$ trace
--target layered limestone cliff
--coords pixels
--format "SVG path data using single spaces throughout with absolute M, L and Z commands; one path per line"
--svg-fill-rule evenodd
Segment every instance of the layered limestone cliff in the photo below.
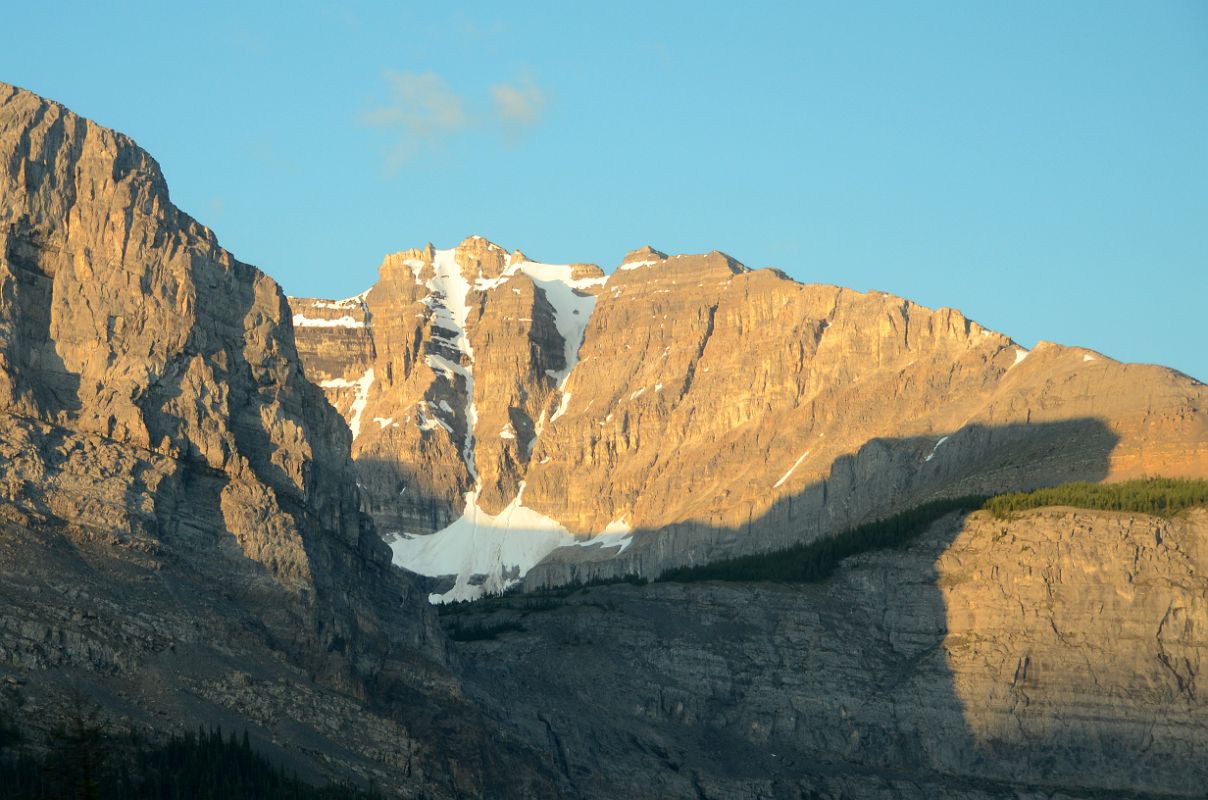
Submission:
M 365 505 L 394 546 L 396 563 L 429 575 L 459 575 L 450 598 L 502 589 L 538 562 L 525 581 L 531 587 L 631 573 L 652 577 L 668 567 L 785 546 L 945 495 L 1024 489 L 1073 479 L 1112 480 L 1148 474 L 1208 475 L 1208 388 L 1187 376 L 1159 367 L 1123 364 L 1088 350 L 1042 343 L 1031 352 L 951 309 L 930 310 L 889 294 L 798 283 L 773 269 L 750 270 L 722 253 L 669 257 L 648 247 L 634 252 L 606 279 L 596 268 L 542 266 L 474 236 L 452 250 L 409 251 L 387 257 L 374 288 L 350 301 L 290 300 L 305 370 L 349 420 Z
M 453 250 L 415 250 L 389 255 L 381 266 L 379 282 L 361 296 L 341 301 L 292 299 L 293 323 L 308 375 L 344 415 L 353 434 L 353 456 L 366 466 L 360 471 L 366 505 L 387 530 L 432 531 L 445 527 L 463 511 L 465 493 L 475 490 L 478 506 L 497 515 L 517 494 L 538 433 L 556 410 L 557 390 L 572 365 L 603 276 L 596 267 L 539 265 L 475 236 Z
M 223 251 L 210 231 L 174 207 L 156 162 L 130 140 L 25 91 L 0 83 L 0 596 L 0 676 L 20 691 L 0 692 L 0 717 L 36 728 L 52 726 L 68 712 L 73 691 L 100 705 L 111 725 L 153 732 L 224 721 L 231 729 L 252 723 L 253 738 L 312 774 L 390 778 L 393 793 L 453 796 L 485 790 L 490 762 L 508 747 L 492 745 L 449 670 L 445 643 L 421 592 L 390 563 L 390 553 L 359 508 L 347 427 L 301 371 L 287 299 L 273 280 Z M 465 729 L 431 742 L 434 719 Z
M 156 163 L 131 141 L 31 94 L 0 83 L 0 719 L 36 737 L 88 703 L 98 705 L 110 729 L 154 735 L 210 724 L 249 729 L 254 745 L 309 777 L 369 781 L 394 797 L 1048 797 L 1202 793 L 1207 722 L 1197 686 L 1204 647 L 1208 514 L 1200 509 L 1171 520 L 1048 508 L 1006 522 L 981 514 L 944 520 L 908 549 L 858 556 L 819 586 L 709 585 L 598 588 L 559 598 L 520 596 L 450 614 L 448 624 L 481 640 L 451 647 L 417 584 L 394 567 L 366 508 L 403 562 L 456 578 L 454 597 L 508 585 L 528 569 L 530 585 L 663 567 L 807 538 L 935 496 L 1150 473 L 1205 474 L 1204 386 L 1167 369 L 1120 364 L 1085 350 L 1044 345 L 1030 353 L 950 310 L 930 311 L 888 295 L 798 284 L 771 270 L 750 271 L 723 255 L 668 257 L 649 249 L 633 252 L 611 277 L 588 265 L 544 265 L 475 237 L 450 250 L 418 249 L 386 258 L 378 285 L 349 301 L 286 301 L 276 283 L 220 248 L 213 234 L 173 206 Z
M 654 796 L 673 798 L 1199 797 L 1208 778 L 1208 707 L 1197 680 L 1208 655 L 1208 513 L 1200 508 L 1174 519 L 1060 508 L 1036 510 L 1002 521 L 985 512 L 942 519 L 910 547 L 852 558 L 828 581 L 814 585 L 698 583 L 595 587 L 555 600 L 527 595 L 470 607 L 445 618 L 451 629 L 499 633 L 460 645 L 469 680 L 482 695 L 504 699 L 517 734 L 545 745 L 545 755 L 583 797 Z

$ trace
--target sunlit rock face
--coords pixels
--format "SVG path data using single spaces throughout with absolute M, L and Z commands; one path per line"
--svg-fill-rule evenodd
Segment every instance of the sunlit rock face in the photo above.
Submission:
M 1143 515 L 1044 508 L 1001 521 L 984 512 L 938 521 L 908 547 L 864 554 L 847 561 L 821 584 L 709 583 L 601 586 L 571 595 L 551 608 L 526 595 L 472 607 L 448 624 L 503 630 L 497 640 L 468 642 L 460 650 L 468 681 L 506 704 L 512 729 L 544 745 L 545 758 L 561 766 L 581 796 L 738 797 L 1011 798 L 1199 796 L 1208 777 L 1208 704 L 1197 682 L 1208 647 L 1202 631 L 1208 622 L 1208 513 L 1200 508 L 1168 520 Z
M 1042 343 L 1031 352 L 951 309 L 928 309 L 889 294 L 797 283 L 774 269 L 751 270 L 722 253 L 670 257 L 648 247 L 632 252 L 608 277 L 594 267 L 542 265 L 474 236 L 449 251 L 426 248 L 387 256 L 373 289 L 349 301 L 291 299 L 300 351 L 309 377 L 323 388 L 351 426 L 363 502 L 395 547 L 396 562 L 429 575 L 457 575 L 457 597 L 507 586 L 526 573 L 530 588 L 629 573 L 652 576 L 671 566 L 785 546 L 945 495 L 997 492 L 1079 479 L 1111 480 L 1148 474 L 1208 475 L 1208 393 L 1202 383 L 1162 367 L 1122 364 L 1089 350 Z M 440 534 L 449 540 L 415 541 L 455 524 L 484 531 L 473 548 L 464 534 Z M 558 546 L 606 532 L 614 536 L 587 547 Z M 478 552 L 499 542 L 496 563 Z M 447 574 L 457 549 L 463 568 Z
M 556 547 L 576 542 L 567 527 L 523 505 L 524 481 L 543 429 L 561 415 L 562 387 L 575 365 L 584 333 L 605 277 L 591 265 L 552 265 L 533 262 L 519 252 L 510 253 L 479 237 L 471 237 L 455 248 L 411 250 L 386 257 L 377 284 L 362 295 L 342 301 L 291 299 L 296 336 L 310 377 L 344 415 L 351 430 L 363 502 L 395 549 L 396 560 L 426 574 L 458 574 L 457 599 L 504 588 Z M 444 529 L 441 539 L 416 536 Z M 618 533 L 621 522 L 600 529 Z M 473 575 L 483 575 L 483 583 L 469 584 Z
M 360 509 L 347 425 L 304 376 L 293 339 L 293 313 L 276 282 L 220 247 L 213 233 L 173 205 L 158 164 L 134 142 L 35 95 L 0 82 L 0 693 L 0 718 L 34 742 L 79 711 L 81 698 L 96 704 L 109 729 L 155 736 L 207 724 L 248 730 L 257 747 L 312 778 L 367 781 L 391 774 L 390 796 L 452 797 L 509 794 L 553 797 L 553 788 L 524 789 L 542 776 L 491 736 L 450 670 L 447 647 L 423 592 L 390 562 L 390 552 Z M 520 781 L 504 780 L 488 768 L 496 758 L 516 765 Z
M 1055 509 L 1029 512 L 1007 522 L 976 514 L 934 564 L 946 614 L 945 654 L 970 737 L 1001 778 L 1028 773 L 1048 780 L 1109 788 L 1138 783 L 1153 791 L 1198 792 L 1206 775 L 1202 759 L 1208 709 L 1197 682 L 1208 652 L 1208 512 L 1198 509 L 1168 520 L 1137 514 Z M 1063 756 L 1045 760 L 1037 744 L 1048 743 Z
M 157 163 L 126 137 L 100 127 L 30 93 L 0 83 L 0 288 L 0 405 L 6 413 L 8 460 L 6 501 L 82 523 L 138 531 L 201 527 L 228 530 L 245 557 L 261 564 L 273 581 L 302 594 L 321 580 L 333 548 L 381 554 L 380 548 L 363 538 L 344 426 L 301 372 L 293 342 L 289 306 L 275 281 L 221 249 L 212 233 L 172 205 Z M 79 455 L 53 444 L 58 436 L 78 441 Z M 95 492 L 81 479 L 92 471 L 100 481 Z M 104 467 L 108 458 L 143 466 Z

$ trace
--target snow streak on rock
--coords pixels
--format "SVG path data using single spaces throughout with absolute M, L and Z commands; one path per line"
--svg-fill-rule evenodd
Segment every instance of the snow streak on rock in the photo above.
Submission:
M 441 370 L 452 383 L 452 373 L 460 374 L 464 378 L 466 396 L 465 417 L 466 432 L 462 450 L 463 458 L 471 478 L 477 483 L 478 477 L 474 456 L 474 437 L 477 420 L 477 410 L 474 400 L 474 378 L 473 374 L 474 354 L 466 329 L 469 312 L 468 298 L 471 288 L 456 260 L 456 249 L 435 250 L 433 262 L 434 276 L 426 285 L 431 292 L 427 303 L 433 314 L 434 326 L 450 332 L 453 336 L 443 342 L 465 357 L 469 365 L 456 364 L 439 356 L 430 355 L 426 358 L 429 365 Z

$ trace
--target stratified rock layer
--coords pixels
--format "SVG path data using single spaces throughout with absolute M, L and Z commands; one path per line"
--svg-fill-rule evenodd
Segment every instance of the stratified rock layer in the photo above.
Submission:
M 1160 367 L 1119 363 L 1089 350 L 1042 343 L 1031 352 L 951 309 L 930 310 L 889 294 L 796 283 L 775 270 L 750 270 L 722 253 L 668 257 L 648 247 L 632 252 L 606 280 L 585 269 L 576 297 L 588 297 L 582 336 L 559 336 L 559 303 L 546 302 L 555 288 L 575 285 L 570 276 L 546 285 L 509 266 L 526 259 L 473 236 L 451 251 L 410 251 L 387 257 L 355 330 L 329 322 L 343 312 L 329 301 L 293 300 L 303 364 L 359 433 L 352 447 L 368 508 L 386 534 L 425 535 L 456 520 L 471 489 L 483 511 L 496 514 L 523 489 L 522 505 L 583 536 L 623 523 L 635 531 L 629 547 L 557 548 L 525 578 L 530 588 L 629 573 L 651 576 L 674 566 L 778 547 L 816 537 L 941 496 L 1022 489 L 1071 480 L 1115 480 L 1149 474 L 1208 475 L 1208 388 L 1185 375 Z M 360 407 L 349 393 L 370 372 L 377 381 Z M 462 309 L 460 324 L 441 323 L 448 305 Z M 442 259 L 453 280 L 432 280 Z M 570 374 L 557 373 L 563 348 Z
M 291 311 L 277 283 L 220 248 L 211 232 L 172 206 L 158 165 L 127 137 L 106 130 L 28 92 L 0 83 L 0 554 L 0 673 L 21 691 L 0 693 L 0 716 L 36 727 L 51 727 L 69 711 L 71 691 L 81 691 L 102 707 L 111 725 L 160 732 L 214 722 L 253 724 L 253 736 L 308 772 L 390 780 L 391 793 L 456 795 L 486 790 L 489 765 L 507 745 L 492 745 L 448 670 L 444 640 L 424 599 L 390 561 L 390 553 L 360 509 L 345 424 L 303 374 L 294 344 Z M 435 745 L 429 736 L 437 717 L 464 727 Z
M 455 630 L 499 630 L 497 638 L 460 645 L 468 679 L 483 696 L 504 699 L 517 734 L 545 744 L 545 755 L 584 797 L 655 796 L 671 798 L 795 797 L 858 798 L 1200 796 L 1208 776 L 1208 707 L 1197 683 L 1208 652 L 1208 513 L 1199 508 L 1171 521 L 1133 514 L 1045 508 L 1002 521 L 985 512 L 945 518 L 909 547 L 850 558 L 834 577 L 819 585 L 704 584 L 595 587 L 556 600 L 522 595 L 445 618 Z

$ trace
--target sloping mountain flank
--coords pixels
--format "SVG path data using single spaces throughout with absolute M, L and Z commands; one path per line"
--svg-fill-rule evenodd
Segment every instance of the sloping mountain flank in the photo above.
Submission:
M 360 509 L 346 425 L 305 377 L 295 349 L 289 304 L 275 281 L 223 251 L 210 231 L 174 207 L 157 163 L 131 141 L 32 94 L 0 83 L 0 652 L 0 722 L 21 724 L 31 737 L 68 719 L 81 696 L 100 706 L 111 729 L 154 734 L 212 724 L 249 729 L 254 743 L 309 776 L 368 780 L 389 775 L 391 795 L 448 797 L 485 792 L 505 756 L 513 771 L 506 792 L 524 795 L 531 778 L 541 787 L 545 779 L 485 728 L 450 671 L 446 644 L 422 592 L 390 562 L 390 552 Z
M 443 580 L 434 599 L 467 599 L 524 581 L 528 588 L 629 574 L 653 577 L 667 568 L 782 547 L 943 496 L 1024 489 L 1076 479 L 1115 480 L 1151 474 L 1208 475 L 1208 389 L 1188 376 L 1157 366 L 1123 364 L 1087 349 L 1041 342 L 1032 351 L 950 309 L 931 310 L 890 294 L 795 282 L 774 269 L 751 270 L 724 254 L 669 256 L 649 247 L 634 251 L 608 276 L 592 265 L 548 265 L 473 236 L 450 250 L 428 247 L 387 255 L 372 289 L 343 301 L 291 298 L 296 339 L 306 371 L 348 421 L 363 504 L 393 548 L 395 564 Z

